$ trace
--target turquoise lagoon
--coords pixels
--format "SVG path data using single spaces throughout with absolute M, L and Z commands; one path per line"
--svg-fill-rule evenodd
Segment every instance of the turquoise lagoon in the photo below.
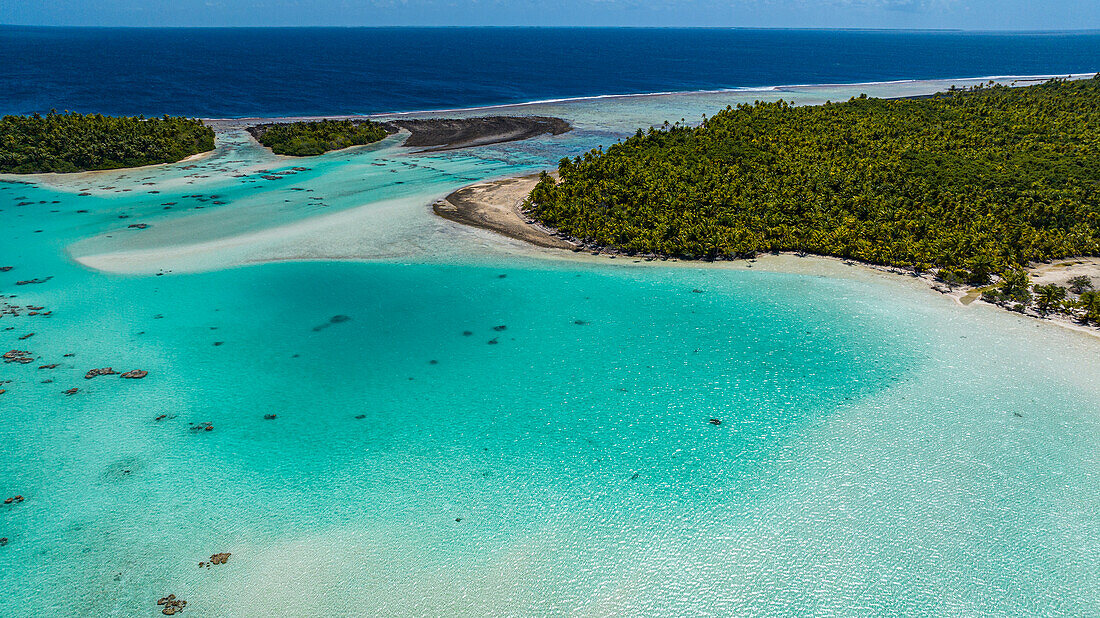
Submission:
M 910 280 L 828 260 L 783 256 L 718 267 L 549 254 L 433 217 L 430 201 L 473 181 L 542 169 L 557 159 L 664 120 L 693 119 L 736 101 L 778 97 L 809 103 L 859 94 L 900 95 L 941 90 L 948 82 L 912 83 L 587 100 L 518 107 L 520 112 L 557 114 L 576 122 L 577 132 L 558 137 L 426 156 L 399 147 L 400 139 L 309 159 L 277 158 L 257 148 L 232 121 L 219 126 L 218 152 L 199 160 L 161 167 L 56 177 L 9 177 L 0 187 L 2 231 L 0 289 L 12 304 L 45 306 L 52 316 L 0 317 L 3 346 L 33 351 L 33 365 L 1 365 L 0 494 L 26 496 L 21 504 L 0 505 L 0 616 L 156 615 L 155 599 L 174 592 L 196 616 L 299 615 L 699 615 L 1094 616 L 1100 614 L 1100 368 L 1096 338 L 981 306 L 962 307 Z M 145 380 L 83 379 L 88 368 L 148 369 Z M 201 569 L 196 565 L 218 551 L 233 553 L 227 564 Z

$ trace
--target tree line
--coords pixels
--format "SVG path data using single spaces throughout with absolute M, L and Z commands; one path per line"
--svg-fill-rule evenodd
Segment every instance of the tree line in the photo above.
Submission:
M 310 156 L 322 154 L 327 151 L 368 144 L 379 141 L 387 136 L 387 130 L 382 124 L 367 120 L 326 120 L 265 124 L 249 127 L 248 131 L 263 145 L 269 147 L 276 154 L 295 156 Z
M 861 96 L 846 102 L 797 107 L 783 101 L 729 107 L 694 127 L 675 124 L 638 132 L 627 140 L 559 162 L 559 182 L 544 174 L 525 206 L 534 218 L 579 240 L 632 253 L 648 253 L 699 259 L 746 257 L 768 251 L 801 251 L 921 270 L 936 269 L 943 278 L 977 285 L 1026 263 L 1073 255 L 1097 255 L 1100 246 L 1100 79 L 1057 81 L 1017 89 L 994 85 L 911 100 L 883 100 Z
M 197 119 L 165 116 L 161 118 L 127 117 L 114 117 L 97 114 L 59 113 L 52 111 L 45 115 L 8 115 L 0 118 L 0 173 L 73 172 L 131 167 L 177 161 L 214 148 L 214 132 Z

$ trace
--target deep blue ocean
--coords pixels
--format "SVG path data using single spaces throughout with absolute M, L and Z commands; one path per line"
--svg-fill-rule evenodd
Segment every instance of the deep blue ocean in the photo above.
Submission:
M 1007 75 L 1080 73 L 1100 70 L 1100 32 L 1060 33 L 1002 33 L 700 29 L 430 28 L 129 29 L 0 27 L 0 113 L 26 113 L 53 109 L 116 114 L 180 114 L 211 117 L 345 114 L 469 107 L 568 97 L 763 86 Z

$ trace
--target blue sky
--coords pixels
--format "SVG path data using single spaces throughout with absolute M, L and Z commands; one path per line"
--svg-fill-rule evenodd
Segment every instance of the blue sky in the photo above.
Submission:
M 398 25 L 665 26 L 879 28 L 936 28 L 1024 30 L 1039 29 L 1100 29 L 1100 0 L 0 0 L 0 23 L 32 25 L 163 26 L 251 26 Z

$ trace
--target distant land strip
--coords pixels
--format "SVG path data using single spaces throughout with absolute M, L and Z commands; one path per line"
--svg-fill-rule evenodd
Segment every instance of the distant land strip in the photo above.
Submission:
M 402 144 L 407 147 L 422 148 L 424 152 L 440 151 L 523 140 L 547 134 L 560 135 L 571 130 L 571 125 L 563 119 L 543 116 L 487 116 L 489 117 L 402 119 L 379 122 L 370 119 L 308 120 L 285 122 L 268 122 L 250 126 L 245 129 L 262 144 L 271 148 L 275 153 L 297 156 L 310 156 L 337 149 L 377 142 L 387 135 L 406 130 L 411 133 Z

